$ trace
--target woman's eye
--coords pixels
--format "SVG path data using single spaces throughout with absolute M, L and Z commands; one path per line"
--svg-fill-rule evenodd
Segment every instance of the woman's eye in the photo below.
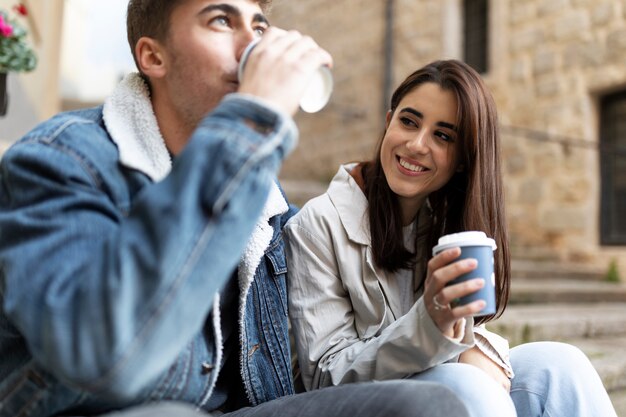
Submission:
M 410 127 L 417 127 L 417 124 L 411 119 L 407 117 L 401 117 L 400 120 L 403 125 Z
M 452 136 L 440 131 L 436 131 L 438 132 L 435 132 L 435 135 L 439 137 L 446 142 L 453 141 L 453 137 Z

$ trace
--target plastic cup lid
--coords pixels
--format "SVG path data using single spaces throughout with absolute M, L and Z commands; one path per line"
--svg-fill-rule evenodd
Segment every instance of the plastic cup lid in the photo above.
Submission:
M 469 231 L 467 232 L 462 232 L 443 236 L 439 238 L 438 243 L 433 249 L 433 256 L 442 251 L 453 247 L 474 246 L 487 246 L 492 248 L 492 250 L 496 250 L 497 246 L 494 239 L 488 238 L 484 232 L 476 231 Z

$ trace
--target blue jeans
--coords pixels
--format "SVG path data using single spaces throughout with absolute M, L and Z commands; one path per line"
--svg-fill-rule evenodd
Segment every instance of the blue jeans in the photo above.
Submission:
M 516 375 L 512 382 L 511 395 L 519 417 L 545 416 L 550 417 L 562 416 L 573 417 L 617 417 L 609 397 L 598 374 L 584 353 L 574 346 L 562 343 L 548 342 L 538 342 L 521 345 L 511 350 L 511 362 Z
M 535 342 L 521 345 L 512 349 L 510 353 L 512 367 L 515 373 L 509 395 L 490 377 L 474 366 L 456 363 L 444 364 L 412 377 L 413 380 L 438 382 L 450 387 L 468 407 L 471 417 L 537 417 L 541 416 L 548 417 L 616 417 L 616 413 L 599 376 L 586 356 L 577 348 L 568 344 L 551 342 Z
M 283 397 L 252 407 L 245 408 L 223 415 L 223 417 L 349 417 L 355 416 L 370 417 L 404 416 L 409 417 L 469 417 L 466 408 L 450 389 L 440 384 L 409 380 L 393 380 L 391 381 L 346 384 Z M 145 406 L 122 412 L 110 414 L 102 417 L 207 417 L 207 414 L 197 411 L 186 405 L 163 403 Z

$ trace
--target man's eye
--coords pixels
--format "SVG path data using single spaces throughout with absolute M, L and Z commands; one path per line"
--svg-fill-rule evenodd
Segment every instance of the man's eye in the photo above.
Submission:
M 210 20 L 209 24 L 216 24 L 222 26 L 228 26 L 230 25 L 230 21 L 228 17 L 226 16 L 218 16 Z
M 259 27 L 255 27 L 254 30 L 259 36 L 263 36 L 267 29 L 267 27 L 263 26 L 257 26 Z

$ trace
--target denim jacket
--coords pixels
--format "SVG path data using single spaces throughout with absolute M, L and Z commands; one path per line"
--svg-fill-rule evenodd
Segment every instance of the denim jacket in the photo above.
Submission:
M 219 322 L 219 291 L 237 269 L 241 295 L 239 320 L 241 376 L 250 402 L 255 405 L 293 392 L 287 322 L 286 267 L 281 229 L 291 213 L 275 184 L 275 175 L 284 157 L 295 145 L 298 133 L 292 120 L 247 96 L 231 94 L 198 126 L 184 150 L 172 164 L 159 132 L 145 86 L 136 75 L 127 78 L 121 93 L 113 94 L 103 107 L 60 114 L 34 129 L 4 154 L 0 166 L 0 417 L 71 415 L 92 415 L 154 400 L 176 400 L 205 408 L 219 373 L 222 345 Z M 261 246 L 253 244 L 251 236 L 261 236 Z M 272 198 L 280 203 L 268 212 Z M 257 222 L 270 212 L 271 217 Z

